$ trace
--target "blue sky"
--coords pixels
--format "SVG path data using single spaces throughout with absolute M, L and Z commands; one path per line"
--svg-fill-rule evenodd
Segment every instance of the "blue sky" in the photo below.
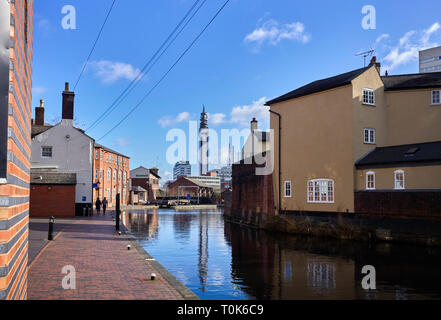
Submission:
M 171 143 L 166 142 L 166 133 L 173 128 L 188 130 L 188 120 L 197 120 L 204 103 L 210 115 L 210 126 L 216 129 L 246 127 L 253 116 L 257 117 L 263 129 L 268 127 L 267 109 L 263 105 L 265 100 L 278 96 L 312 81 L 362 67 L 363 59 L 354 54 L 371 47 L 375 49 L 378 59 L 390 74 L 418 73 L 417 53 L 420 49 L 441 44 L 441 2 L 437 0 L 426 0 L 417 4 L 413 1 L 350 1 L 232 0 L 195 45 L 164 81 L 134 113 L 118 128 L 98 142 L 130 156 L 132 168 L 142 165 L 149 167 L 157 166 L 164 177 L 168 178 L 173 166 L 166 161 L 166 152 Z M 129 83 L 193 4 L 195 0 L 127 1 L 118 0 L 76 91 L 75 114 L 78 125 L 86 128 L 95 121 Z M 57 0 L 36 1 L 34 3 L 34 46 L 33 105 L 37 107 L 39 99 L 45 99 L 46 120 L 55 121 L 61 116 L 61 92 L 66 81 L 73 84 L 79 74 L 112 0 L 72 0 L 68 2 Z M 221 6 L 225 0 L 208 0 L 203 7 L 169 50 L 126 100 L 98 127 L 88 133 L 97 140 L 120 120 L 162 76 Z M 61 12 L 63 5 L 73 5 L 76 10 L 76 30 L 64 30 L 60 24 L 64 16 Z M 362 29 L 362 7 L 372 4 L 376 10 L 376 30 Z

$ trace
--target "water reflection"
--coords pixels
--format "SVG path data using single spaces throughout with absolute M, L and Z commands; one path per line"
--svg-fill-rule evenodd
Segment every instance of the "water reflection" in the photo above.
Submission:
M 202 299 L 401 299 L 440 299 L 441 278 L 438 271 L 441 270 L 440 249 L 397 245 L 383 244 L 370 247 L 361 243 L 327 240 L 286 235 L 276 235 L 225 222 L 220 211 L 177 212 L 170 210 L 123 214 L 123 221 L 137 237 L 146 250 Z M 364 265 L 374 265 L 377 272 L 377 291 L 366 291 L 361 288 L 362 275 L 361 270 Z

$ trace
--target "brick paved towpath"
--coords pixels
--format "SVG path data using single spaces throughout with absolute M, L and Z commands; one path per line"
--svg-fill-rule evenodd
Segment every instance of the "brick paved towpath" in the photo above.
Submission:
M 28 300 L 121 300 L 158 300 L 162 299 L 169 300 L 198 299 L 195 295 L 178 281 L 140 247 L 138 243 L 129 234 L 117 235 L 111 216 L 102 217 L 81 217 L 77 219 L 63 220 L 57 220 L 56 224 L 62 225 L 57 231 L 54 241 L 48 242 L 38 235 L 45 234 L 39 229 L 48 224 L 39 219 L 31 220 L 30 227 L 30 234 L 36 235 L 29 240 L 37 252 L 30 255 L 31 259 L 28 280 Z M 62 268 L 68 265 L 74 267 L 76 272 L 76 290 L 63 290 L 62 281 L 66 274 L 62 274 Z M 150 281 L 151 272 L 158 276 L 155 281 Z M 127 245 L 131 245 L 132 249 L 127 251 Z

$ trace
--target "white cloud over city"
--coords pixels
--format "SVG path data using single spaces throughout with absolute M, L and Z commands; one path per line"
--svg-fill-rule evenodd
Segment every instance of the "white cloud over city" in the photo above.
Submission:
M 175 116 L 165 116 L 158 120 L 158 124 L 162 127 L 164 128 L 171 127 L 185 121 L 189 121 L 190 120 L 190 116 L 189 112 L 183 112 Z
M 104 83 L 110 84 L 122 79 L 133 81 L 141 72 L 140 70 L 130 64 L 125 63 L 121 62 L 104 60 L 94 61 L 89 62 L 88 66 L 99 79 Z
M 418 54 L 420 50 L 423 50 L 431 47 L 438 46 L 441 41 L 440 35 L 441 27 L 440 23 L 435 22 L 426 29 L 417 31 L 418 30 L 412 30 L 405 33 L 394 46 L 386 46 L 386 53 L 383 58 L 383 70 L 392 71 L 411 62 L 414 62 L 418 60 Z M 376 40 L 379 42 L 389 37 L 383 35 L 379 37 L 380 41 Z
M 311 36 L 308 32 L 307 34 L 305 25 L 301 22 L 295 22 L 284 24 L 282 24 L 275 20 L 271 19 L 259 24 L 252 32 L 247 35 L 244 39 L 245 43 L 254 44 L 259 48 L 265 43 L 272 45 L 276 45 L 284 40 L 294 41 L 302 43 L 306 43 L 310 41 Z

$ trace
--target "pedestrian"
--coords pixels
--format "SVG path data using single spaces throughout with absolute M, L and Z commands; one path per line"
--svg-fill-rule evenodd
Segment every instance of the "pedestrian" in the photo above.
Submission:
M 103 211 L 103 215 L 105 215 L 107 206 L 108 205 L 108 201 L 107 201 L 106 197 L 104 197 L 102 203 Z
M 102 203 L 100 199 L 98 197 L 95 203 L 97 214 L 99 217 L 101 208 Z

